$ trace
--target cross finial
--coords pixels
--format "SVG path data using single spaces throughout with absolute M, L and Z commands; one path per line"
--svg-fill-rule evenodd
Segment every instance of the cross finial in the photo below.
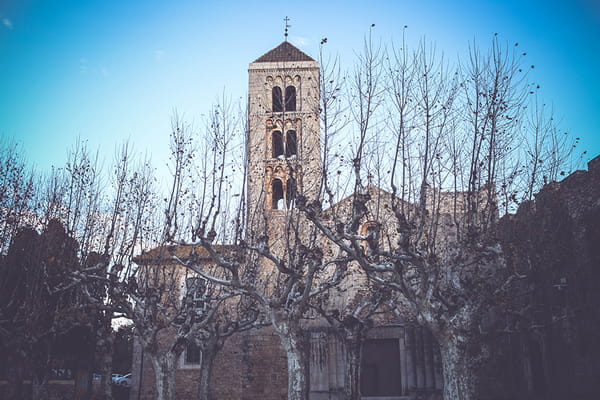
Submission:
M 285 23 L 285 31 L 284 35 L 286 43 L 287 42 L 288 32 L 288 28 L 292 27 L 288 23 L 290 19 L 287 15 L 284 19 Z

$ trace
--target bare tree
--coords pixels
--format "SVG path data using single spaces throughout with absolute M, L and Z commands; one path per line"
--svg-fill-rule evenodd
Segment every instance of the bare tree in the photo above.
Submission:
M 132 321 L 144 352 L 150 357 L 154 370 L 157 399 L 176 399 L 175 384 L 175 375 L 183 352 L 192 345 L 201 352 L 201 366 L 198 393 L 198 398 L 202 400 L 210 399 L 210 380 L 214 358 L 222 348 L 227 338 L 235 333 L 253 328 L 257 323 L 259 315 L 255 308 L 227 288 L 213 283 L 182 267 L 181 264 L 192 262 L 206 273 L 216 275 L 217 271 L 207 263 L 207 255 L 198 254 L 196 248 L 183 246 L 161 246 L 135 259 L 139 266 L 135 275 L 126 282 L 122 282 L 122 292 L 127 293 L 127 298 L 119 304 L 119 310 Z
M 314 229 L 305 229 L 305 221 L 297 211 L 289 210 L 276 217 L 283 237 L 271 238 L 267 234 L 264 213 L 246 213 L 244 196 L 232 191 L 236 184 L 244 182 L 243 147 L 241 139 L 244 132 L 241 118 L 232 113 L 233 109 L 225 102 L 216 107 L 210 115 L 205 140 L 197 145 L 198 157 L 201 161 L 199 180 L 192 198 L 194 218 L 189 228 L 183 228 L 181 208 L 192 188 L 184 182 L 191 178 L 189 160 L 193 159 L 190 149 L 195 149 L 185 137 L 175 136 L 173 153 L 175 160 L 173 189 L 167 210 L 167 235 L 170 243 L 191 248 L 190 254 L 208 254 L 218 270 L 207 270 L 196 256 L 174 258 L 184 267 L 229 293 L 244 296 L 256 313 L 260 311 L 267 323 L 272 324 L 288 357 L 288 399 L 305 399 L 308 394 L 308 359 L 305 329 L 302 322 L 310 310 L 311 302 L 341 279 L 346 270 L 346 261 L 337 259 L 324 260 L 319 237 Z M 226 221 L 233 227 L 230 235 L 220 234 Z M 227 196 L 233 196 L 238 204 L 227 204 Z M 208 334 L 204 326 L 199 336 Z M 249 221 L 243 222 L 243 215 L 249 215 Z M 234 251 L 222 251 L 229 245 Z M 213 340 L 221 340 L 213 334 Z M 175 129 L 175 134 L 184 131 Z
M 92 158 L 84 142 L 79 142 L 69 154 L 67 167 L 53 171 L 47 179 L 42 199 L 43 218 L 59 218 L 82 245 L 78 250 L 84 269 L 75 272 L 68 277 L 68 285 L 80 288 L 80 302 L 94 315 L 88 327 L 94 332 L 101 376 L 101 398 L 112 399 L 112 359 L 114 339 L 113 320 L 121 315 L 118 306 L 126 296 L 118 286 L 133 273 L 131 259 L 145 245 L 150 245 L 157 242 L 153 227 L 157 225 L 154 215 L 156 199 L 152 169 L 147 160 L 139 161 L 137 166 L 129 144 L 124 144 L 117 152 L 107 187 L 102 186 L 101 173 L 97 159 Z
M 345 353 L 343 398 L 350 400 L 360 400 L 361 396 L 360 383 L 363 344 L 366 338 L 367 331 L 381 321 L 380 316 L 386 312 L 393 303 L 391 292 L 386 288 L 371 281 L 357 270 L 350 274 L 336 286 L 322 296 L 324 297 L 312 303 L 311 307 L 328 322 L 334 333 L 341 342 Z
M 73 301 L 73 291 L 64 285 L 71 273 L 79 269 L 79 261 L 77 257 L 77 242 L 68 236 L 59 222 L 51 221 L 41 235 L 30 228 L 22 229 L 12 240 L 7 256 L 0 265 L 1 287 L 0 304 L 5 305 L 0 323 L 0 336 L 9 356 L 9 383 L 6 395 L 8 399 L 19 399 L 24 397 L 22 383 L 25 372 L 31 377 L 32 399 L 42 399 L 47 397 L 46 388 L 50 366 L 50 359 L 55 338 L 76 323 L 73 311 L 78 307 Z
M 35 214 L 36 206 L 35 201 L 37 196 L 36 183 L 36 174 L 28 168 L 23 152 L 17 143 L 8 142 L 3 139 L 0 143 L 0 253 L 5 254 L 13 237 L 22 227 L 35 227 L 38 221 Z
M 155 375 L 156 392 L 159 399 L 175 399 L 175 374 L 180 357 L 186 348 L 193 344 L 202 352 L 198 397 L 203 400 L 210 399 L 210 381 L 213 360 L 228 338 L 235 333 L 250 329 L 257 325 L 259 314 L 250 300 L 240 298 L 241 292 L 205 279 L 203 274 L 219 277 L 221 272 L 211 265 L 212 258 L 202 248 L 195 246 L 183 246 L 178 238 L 198 234 L 191 227 L 191 218 L 198 210 L 214 212 L 213 226 L 214 237 L 224 240 L 238 232 L 225 223 L 232 219 L 231 209 L 228 199 L 215 193 L 231 193 L 234 189 L 226 175 L 236 171 L 234 166 L 225 167 L 225 157 L 229 155 L 229 138 L 217 135 L 195 146 L 192 127 L 175 115 L 172 121 L 171 146 L 173 179 L 169 194 L 165 199 L 165 218 L 162 226 L 160 246 L 135 259 L 138 267 L 128 280 L 121 280 L 121 292 L 128 294 L 119 305 L 119 310 L 132 321 L 145 354 L 151 359 Z M 207 127 L 209 132 L 230 131 L 229 104 L 213 108 Z M 230 256 L 227 246 L 220 246 L 218 251 L 224 251 L 226 256 Z M 196 166 L 191 162 L 198 156 L 201 165 Z M 194 265 L 194 271 L 181 266 Z
M 469 63 L 461 69 L 451 67 L 423 42 L 412 54 L 404 45 L 387 56 L 385 67 L 388 72 L 387 98 L 382 98 L 382 57 L 368 37 L 365 51 L 360 55 L 349 94 L 357 137 L 352 160 L 355 182 L 350 209 L 345 212 L 324 212 L 319 202 L 299 202 L 306 217 L 347 257 L 360 265 L 372 280 L 388 287 L 398 294 L 397 304 L 415 315 L 418 321 L 430 330 L 440 345 L 444 374 L 444 399 L 478 399 L 477 369 L 486 358 L 486 344 L 480 334 L 481 317 L 512 277 L 505 265 L 500 247 L 495 237 L 495 226 L 499 214 L 496 197 L 513 179 L 521 159 L 513 150 L 516 140 L 523 140 L 521 127 L 529 89 L 523 69 L 515 52 L 493 41 L 488 55 L 483 56 L 473 49 Z M 372 164 L 387 173 L 377 175 L 377 184 L 391 192 L 364 183 L 364 177 L 374 176 Z M 388 156 L 379 157 L 377 144 L 384 141 L 396 143 Z M 364 250 L 362 243 L 373 238 L 384 244 Z M 392 136 L 377 128 L 387 118 Z M 548 141 L 559 140 L 547 127 Z M 324 174 L 325 186 L 333 184 L 329 174 Z M 327 222 L 324 215 L 334 215 L 334 222 Z M 361 228 L 370 221 L 371 229 L 365 231 Z M 333 207 L 343 211 L 345 206 L 341 204 Z M 538 180 L 539 172 L 531 171 Z

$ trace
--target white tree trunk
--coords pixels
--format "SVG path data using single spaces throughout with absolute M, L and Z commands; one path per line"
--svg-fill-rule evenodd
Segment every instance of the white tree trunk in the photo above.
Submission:
M 308 344 L 303 332 L 297 323 L 291 323 L 286 320 L 274 321 L 275 330 L 279 337 L 287 356 L 288 382 L 288 400 L 307 400 L 308 396 L 308 354 Z
M 210 400 L 212 399 L 210 387 L 210 378 L 211 380 L 213 362 L 218 349 L 206 348 L 202 352 L 202 357 L 200 373 L 200 379 L 198 396 L 198 400 Z
M 444 400 L 478 400 L 478 381 L 477 370 L 479 363 L 479 357 L 472 357 L 467 351 L 469 339 L 461 336 L 460 334 L 451 333 L 444 336 L 439 342 L 443 367 L 443 375 L 444 379 L 443 390 L 443 396 Z
M 21 400 L 24 396 L 23 380 L 24 376 L 24 360 L 20 351 L 15 351 L 14 348 L 9 348 L 9 353 L 7 359 L 7 385 L 5 386 L 4 393 L 6 400 Z
M 34 373 L 31 382 L 31 392 L 32 392 L 31 396 L 32 400 L 42 400 L 48 398 L 47 387 L 47 378 L 44 373 L 44 376 L 40 378 L 37 373 Z
M 172 353 L 170 352 L 165 354 L 149 354 L 154 368 L 155 376 L 156 396 L 156 400 L 175 400 L 175 377 L 176 361 L 177 357 Z
M 99 371 L 101 375 L 100 399 L 105 400 L 112 400 L 112 368 L 113 360 L 114 338 L 114 333 L 110 325 L 111 321 L 110 317 L 103 316 L 102 321 L 102 325 L 98 330 L 96 334 L 98 335 L 96 344 L 100 353 Z

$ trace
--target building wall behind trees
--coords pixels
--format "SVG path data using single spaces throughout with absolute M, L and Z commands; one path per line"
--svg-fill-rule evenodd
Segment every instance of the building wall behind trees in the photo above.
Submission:
M 562 181 L 548 184 L 535 196 L 535 200 L 523 203 L 515 215 L 506 215 L 501 222 L 499 232 L 508 263 L 521 277 L 510 287 L 502 318 L 492 318 L 494 327 L 502 329 L 493 339 L 497 344 L 488 370 L 483 372 L 487 387 L 486 399 L 505 399 L 590 399 L 600 397 L 600 313 L 598 306 L 600 299 L 600 156 L 588 163 L 588 171 L 576 171 Z

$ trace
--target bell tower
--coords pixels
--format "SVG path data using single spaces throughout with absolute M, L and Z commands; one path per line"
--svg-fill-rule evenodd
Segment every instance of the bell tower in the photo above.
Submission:
M 319 117 L 319 66 L 316 61 L 285 40 L 278 46 L 264 54 L 249 65 L 249 92 L 247 145 L 246 149 L 248 165 L 247 180 L 248 238 L 258 235 L 266 228 L 270 231 L 295 209 L 295 199 L 300 193 L 310 199 L 316 199 L 319 195 L 321 179 L 321 167 Z

